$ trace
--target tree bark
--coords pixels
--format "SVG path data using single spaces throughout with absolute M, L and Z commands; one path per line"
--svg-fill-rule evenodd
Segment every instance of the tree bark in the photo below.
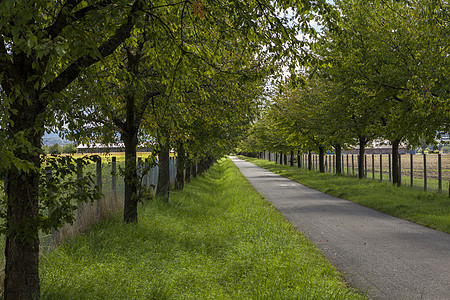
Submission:
M 308 170 L 312 170 L 312 151 L 310 150 L 308 150 Z
M 185 183 L 189 183 L 191 180 L 191 168 L 188 164 L 184 172 L 184 181 Z
M 288 164 L 287 159 L 287 154 L 285 153 L 283 154 L 284 158 L 284 165 L 287 165 Z
M 130 132 L 127 132 L 122 135 L 122 139 L 124 143 L 125 147 L 125 168 L 124 181 L 125 185 L 124 214 L 124 221 L 127 223 L 138 222 L 137 214 L 138 194 L 138 181 L 136 163 L 136 150 L 138 141 L 137 136 L 137 130 L 133 130 L 132 126 L 129 127 Z
M 169 142 L 163 145 L 159 154 L 159 167 L 158 182 L 157 187 L 156 196 L 164 196 L 165 201 L 168 202 L 169 198 L 170 180 L 170 149 Z
M 336 174 L 341 175 L 342 173 L 342 160 L 340 159 L 342 154 L 342 148 L 340 144 L 337 144 L 333 147 L 335 148 L 336 156 L 336 161 L 335 159 L 336 165 Z
M 7 227 L 9 231 L 6 236 L 5 257 L 5 288 L 4 293 L 5 299 L 38 299 L 40 296 L 39 275 L 38 271 L 39 253 L 39 247 L 38 228 L 32 220 L 36 220 L 38 215 L 38 180 L 39 176 L 38 172 L 32 171 L 25 173 L 22 171 L 10 169 L 8 173 L 6 190 L 7 198 Z M 24 160 L 32 163 L 38 171 L 40 167 L 39 156 L 31 154 L 16 155 Z M 34 147 L 40 147 L 40 143 L 34 143 Z
M 181 141 L 178 145 L 177 154 L 177 171 L 175 185 L 175 189 L 180 190 L 184 189 L 185 177 L 185 156 L 184 145 Z
M 320 173 L 325 173 L 325 165 L 324 161 L 325 153 L 324 147 L 319 147 L 319 169 Z
M 203 175 L 204 171 L 205 173 L 207 163 L 206 159 L 203 159 L 199 162 L 198 167 L 198 173 L 199 175 Z
M 359 149 L 358 168 L 358 177 L 359 179 L 363 179 L 365 177 L 364 166 L 365 168 L 364 162 L 365 152 L 365 148 L 367 141 L 365 137 L 361 136 L 359 138 Z M 341 159 L 341 157 L 338 158 Z
M 399 173 L 399 148 L 400 140 L 396 139 L 397 140 L 392 141 L 392 174 L 393 184 L 395 184 L 398 186 L 402 185 L 401 184 L 401 177 Z
M 301 152 L 299 149 L 297 152 L 297 164 L 298 168 L 301 168 Z
M 194 163 L 191 167 L 191 176 L 195 178 L 197 177 L 197 163 Z
M 5 299 L 39 299 L 40 295 L 39 272 L 38 273 L 39 251 L 38 224 L 36 222 L 38 218 L 39 208 L 38 189 L 39 185 L 40 155 L 37 150 L 41 148 L 41 142 L 44 131 L 42 116 L 45 110 L 45 105 L 40 99 L 40 94 L 34 90 L 33 83 L 23 79 L 22 86 L 24 93 L 28 94 L 29 103 L 25 99 L 13 102 L 11 107 L 20 113 L 10 115 L 11 122 L 7 132 L 13 135 L 11 139 L 15 138 L 15 134 L 24 132 L 24 139 L 34 148 L 26 147 L 14 147 L 13 152 L 15 157 L 35 168 L 26 172 L 19 170 L 13 165 L 7 171 L 6 189 L 7 203 L 6 226 L 8 230 L 6 234 L 4 295 Z M 15 74 L 26 76 L 27 74 Z

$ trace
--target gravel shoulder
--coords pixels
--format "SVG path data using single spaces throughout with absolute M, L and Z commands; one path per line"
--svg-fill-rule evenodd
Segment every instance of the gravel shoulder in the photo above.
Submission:
M 268 171 L 236 157 L 231 157 L 231 159 L 257 191 L 270 202 L 297 228 L 319 247 L 324 255 L 343 273 L 345 279 L 355 287 L 364 292 L 372 299 L 450 299 L 450 235 L 390 216 L 352 202 L 334 197 L 306 187 L 298 183 Z

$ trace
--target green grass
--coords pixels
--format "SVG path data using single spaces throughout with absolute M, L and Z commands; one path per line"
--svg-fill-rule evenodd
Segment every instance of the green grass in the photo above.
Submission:
M 169 205 L 156 199 L 140 207 L 138 224 L 124 224 L 118 216 L 98 224 L 91 230 L 72 240 L 41 259 L 40 271 L 42 299 L 360 299 L 364 297 L 348 288 L 336 271 L 313 244 L 306 239 L 272 206 L 253 189 L 229 159 L 223 159 L 214 165 L 204 177 L 197 177 L 180 192 L 172 192 Z
M 348 176 L 340 176 L 327 173 L 322 174 L 317 171 L 310 171 L 293 167 L 276 164 L 265 160 L 244 157 L 240 157 L 257 165 L 273 172 L 294 180 L 314 189 L 373 208 L 382 212 L 448 233 L 450 233 L 450 200 L 448 195 L 435 192 L 425 192 L 418 189 L 407 186 L 403 186 L 397 187 L 388 182 L 381 182 L 371 179 L 364 179 L 360 180 L 356 178 Z

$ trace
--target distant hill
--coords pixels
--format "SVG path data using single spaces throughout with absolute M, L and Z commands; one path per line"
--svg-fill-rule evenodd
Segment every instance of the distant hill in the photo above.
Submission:
M 45 134 L 43 138 L 43 145 L 50 146 L 56 143 L 60 145 L 64 145 L 67 144 L 72 143 L 72 142 L 65 140 L 59 137 L 58 134 L 54 133 L 49 133 L 51 134 Z

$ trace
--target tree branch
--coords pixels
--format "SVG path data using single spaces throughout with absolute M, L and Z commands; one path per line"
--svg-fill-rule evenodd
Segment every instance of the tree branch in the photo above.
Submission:
M 99 61 L 100 57 L 92 57 L 86 54 L 78 59 L 70 65 L 42 90 L 43 93 L 58 93 L 68 86 L 71 82 L 77 78 L 83 69 Z M 138 0 L 133 5 L 128 15 L 127 22 L 120 26 L 113 35 L 98 48 L 101 57 L 106 57 L 113 53 L 130 35 L 130 33 L 135 23 L 135 14 L 141 7 L 140 1 Z
M 136 123 L 141 123 L 142 119 L 143 116 L 150 102 L 150 100 L 157 96 L 161 94 L 161 92 L 157 91 L 151 91 L 147 92 L 143 99 L 142 104 L 139 109 L 136 115 Z
M 97 9 L 100 7 L 104 7 L 113 2 L 111 0 L 107 0 L 103 1 L 90 5 L 75 12 L 71 13 L 74 8 L 82 1 L 80 0 L 69 0 L 62 8 L 59 13 L 54 23 L 45 29 L 43 30 L 47 32 L 49 37 L 54 38 L 59 35 L 64 28 L 73 22 L 81 19 L 85 17 L 89 12 Z

